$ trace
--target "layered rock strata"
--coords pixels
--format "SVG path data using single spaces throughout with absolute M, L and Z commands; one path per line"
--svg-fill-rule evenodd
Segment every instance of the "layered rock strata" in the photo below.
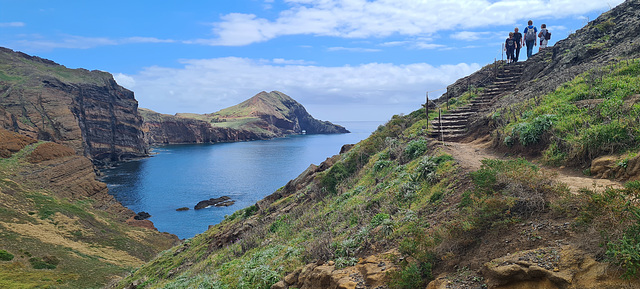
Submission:
M 0 127 L 40 140 L 50 141 L 63 144 L 72 148 L 79 154 L 90 157 L 97 165 L 129 158 L 144 156 L 149 153 L 143 138 L 142 119 L 137 110 L 138 104 L 132 92 L 118 85 L 109 73 L 94 70 L 70 69 L 51 61 L 17 52 L 4 48 L 0 48 L 0 69 L 2 73 L 0 83 Z

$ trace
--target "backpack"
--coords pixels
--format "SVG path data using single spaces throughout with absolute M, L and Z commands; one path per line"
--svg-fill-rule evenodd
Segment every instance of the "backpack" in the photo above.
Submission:
M 525 35 L 525 41 L 535 41 L 537 37 L 535 29 L 535 27 L 531 26 L 532 27 L 527 27 L 527 31 Z
M 548 31 L 546 31 L 546 34 L 544 36 L 546 40 L 550 40 L 551 36 L 551 33 Z

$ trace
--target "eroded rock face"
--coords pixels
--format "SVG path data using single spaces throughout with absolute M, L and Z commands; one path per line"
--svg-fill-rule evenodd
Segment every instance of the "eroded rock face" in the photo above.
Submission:
M 211 124 L 202 120 L 192 119 L 157 113 L 149 110 L 143 110 L 145 117 L 143 127 L 145 140 L 149 145 L 168 144 L 203 143 L 232 142 L 264 139 L 268 138 L 268 136 L 245 130 L 216 127 L 211 126 Z
M 620 273 L 604 264 L 596 261 L 586 253 L 569 246 L 562 247 L 547 247 L 524 251 L 495 259 L 485 264 L 482 273 L 489 288 L 497 289 L 514 288 L 554 288 L 579 289 L 614 288 L 640 288 L 640 281 L 636 280 L 630 282 L 619 278 Z
M 68 69 L 51 61 L 31 56 L 0 47 L 0 63 L 3 67 L 3 72 L 16 81 L 0 81 L 0 92 L 3 96 L 0 100 L 0 127 L 35 139 L 61 143 L 74 149 L 76 153 L 88 157 L 98 164 L 102 164 L 129 158 L 144 156 L 148 153 L 141 128 L 142 119 L 137 110 L 138 104 L 132 92 L 118 85 L 109 73 L 98 71 L 89 71 L 82 69 Z
M 590 170 L 591 174 L 598 178 L 603 178 L 608 179 L 613 178 L 619 180 L 624 180 L 629 181 L 636 180 L 640 180 L 640 156 L 635 156 L 630 158 L 626 158 L 619 156 L 603 156 L 592 160 Z
M 309 264 L 285 276 L 285 278 L 271 287 L 271 289 L 285 289 L 290 288 L 313 289 L 345 289 L 368 288 L 384 288 L 389 281 L 388 270 L 397 270 L 397 267 L 383 256 L 399 256 L 398 252 L 394 250 L 378 255 L 373 255 L 360 260 L 356 265 L 341 269 L 337 269 L 333 260 L 326 263 L 321 261 Z

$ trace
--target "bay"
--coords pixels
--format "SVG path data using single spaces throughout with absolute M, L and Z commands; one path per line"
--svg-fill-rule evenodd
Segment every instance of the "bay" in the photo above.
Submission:
M 312 164 L 318 165 L 327 158 L 339 153 L 343 144 L 354 144 L 368 137 L 383 122 L 369 121 L 340 123 L 352 132 L 348 134 L 320 135 L 299 135 L 269 140 L 229 143 L 189 145 L 173 145 L 152 147 L 153 157 L 123 163 L 114 168 L 102 170 L 104 175 L 101 180 L 107 184 L 110 193 L 121 203 L 135 212 L 145 211 L 152 215 L 151 220 L 159 231 L 172 233 L 183 239 L 192 237 L 207 230 L 208 226 L 222 222 L 224 216 L 251 205 L 285 185 L 288 181 L 296 177 Z M 227 207 L 210 207 L 199 211 L 192 208 L 200 201 L 221 196 L 227 196 L 236 201 L 234 205 Z M 182 207 L 189 207 L 189 211 L 175 211 Z

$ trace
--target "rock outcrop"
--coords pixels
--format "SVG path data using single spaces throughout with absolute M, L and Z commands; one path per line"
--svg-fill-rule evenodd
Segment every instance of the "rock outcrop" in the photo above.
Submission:
M 619 272 L 612 270 L 605 264 L 597 262 L 587 254 L 570 246 L 552 247 L 523 251 L 493 260 L 485 264 L 483 272 L 487 286 L 492 289 L 507 288 L 576 288 L 584 289 L 607 288 L 634 288 L 639 285 L 637 280 L 626 281 L 618 278 Z
M 28 55 L 0 47 L 0 68 L 3 76 L 0 81 L 0 127 L 35 139 L 60 143 L 73 148 L 76 153 L 88 157 L 97 165 L 129 158 L 145 156 L 149 153 L 141 131 L 142 119 L 137 110 L 138 104 L 132 92 L 118 85 L 110 73 L 80 69 L 69 69 L 52 61 Z
M 216 113 L 200 115 L 198 114 L 180 113 L 175 116 L 157 113 L 147 109 L 140 109 L 144 119 L 144 129 L 146 141 L 150 144 L 205 143 L 230 142 L 267 139 L 297 134 L 323 134 L 348 133 L 349 131 L 343 127 L 326 121 L 321 121 L 312 117 L 303 106 L 288 96 L 280 92 L 275 91 L 270 93 L 262 92 L 238 105 L 224 109 Z
M 334 261 L 325 262 L 321 261 L 308 264 L 285 276 L 284 279 L 271 286 L 271 289 L 286 289 L 290 288 L 313 289 L 346 289 L 369 288 L 385 288 L 389 280 L 389 272 L 399 269 L 394 264 L 389 261 L 390 257 L 397 258 L 399 254 L 397 251 L 390 251 L 383 254 L 370 256 L 364 259 L 360 259 L 356 265 L 343 268 L 337 268 Z
M 147 109 L 139 109 L 144 119 L 143 130 L 146 143 L 153 145 L 162 144 L 210 143 L 229 142 L 256 140 L 269 138 L 268 136 L 243 129 L 236 129 L 221 127 L 214 127 L 209 122 L 202 120 L 179 117 L 165 114 L 161 114 Z
M 206 200 L 201 201 L 197 203 L 194 207 L 195 210 L 198 210 L 206 208 L 211 206 L 220 207 L 225 207 L 233 205 L 236 201 L 231 200 L 231 198 L 227 196 L 223 196 L 218 198 L 213 198 Z

